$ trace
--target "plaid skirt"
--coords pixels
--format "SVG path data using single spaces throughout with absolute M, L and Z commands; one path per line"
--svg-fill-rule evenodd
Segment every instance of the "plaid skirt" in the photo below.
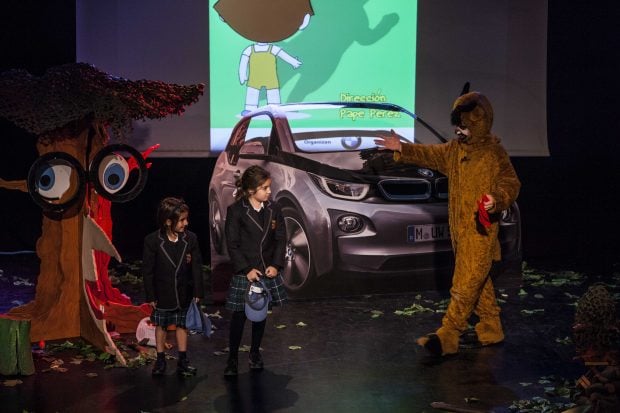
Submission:
M 245 302 L 244 297 L 248 287 L 249 282 L 244 274 L 233 275 L 231 280 L 226 303 L 226 308 L 233 311 L 243 311 Z M 287 300 L 287 295 L 281 274 L 278 274 L 278 276 L 271 278 L 266 277 L 262 278 L 265 285 L 269 290 L 271 294 L 271 299 L 270 306 L 274 305 L 278 306 L 283 304 Z
M 152 313 L 150 317 L 151 322 L 155 325 L 161 326 L 162 328 L 166 328 L 171 325 L 175 325 L 176 327 L 185 328 L 186 326 L 186 316 L 188 309 L 180 309 L 169 311 L 171 310 L 166 311 L 155 308 Z

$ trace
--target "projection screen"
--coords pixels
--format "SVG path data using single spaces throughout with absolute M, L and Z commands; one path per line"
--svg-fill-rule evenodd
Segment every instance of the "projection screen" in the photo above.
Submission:
M 253 0 L 224 0 L 232 10 L 248 10 L 246 16 L 268 20 L 269 13 L 287 21 L 295 19 L 278 4 L 311 3 L 312 12 L 304 28 L 275 41 L 262 42 L 237 27 L 230 16 L 227 21 L 213 8 L 218 0 L 108 0 L 76 0 L 77 61 L 90 63 L 110 74 L 134 80 L 149 79 L 181 84 L 205 83 L 205 95 L 181 116 L 158 121 L 136 122 L 129 143 L 142 150 L 158 142 L 162 147 L 151 156 L 184 157 L 214 156 L 222 150 L 230 130 L 239 119 L 248 102 L 248 84 L 240 81 L 243 54 L 252 51 L 252 45 L 266 43 L 279 52 L 276 58 L 279 98 L 282 103 L 298 101 L 333 101 L 351 99 L 385 100 L 411 109 L 447 137 L 452 137 L 449 115 L 451 105 L 467 80 L 473 89 L 486 94 L 494 105 L 495 119 L 494 131 L 512 156 L 547 156 L 546 119 L 546 53 L 547 1 L 474 0 L 466 2 L 442 0 L 275 0 L 262 2 L 272 8 L 264 15 L 246 5 Z M 260 88 L 257 105 L 268 103 L 265 88 Z

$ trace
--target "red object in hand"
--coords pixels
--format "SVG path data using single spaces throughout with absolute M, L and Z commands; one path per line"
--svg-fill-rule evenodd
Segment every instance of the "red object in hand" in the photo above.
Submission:
M 481 199 L 477 201 L 478 207 L 478 221 L 486 228 L 490 228 L 491 224 L 488 212 L 485 208 L 483 203 L 489 201 L 489 199 L 486 195 L 483 195 Z

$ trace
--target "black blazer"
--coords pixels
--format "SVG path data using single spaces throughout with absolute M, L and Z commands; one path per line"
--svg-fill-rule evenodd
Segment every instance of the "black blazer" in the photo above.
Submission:
M 264 273 L 268 266 L 273 266 L 280 270 L 284 267 L 285 261 L 286 234 L 284 221 L 281 209 L 276 202 L 268 201 L 263 204 L 265 209 L 263 222 L 258 222 L 254 214 L 249 200 L 244 198 L 237 201 L 228 207 L 225 226 L 226 241 L 229 255 L 231 259 L 235 274 L 247 274 L 253 267 Z
M 180 234 L 177 242 L 182 243 L 183 249 L 179 262 L 174 262 L 164 248 L 164 243 L 167 236 L 159 230 L 147 235 L 144 240 L 142 271 L 146 298 L 147 302 L 157 302 L 157 309 L 171 310 L 187 308 L 193 297 L 203 298 L 204 294 L 202 271 L 202 259 L 196 235 L 188 230 Z

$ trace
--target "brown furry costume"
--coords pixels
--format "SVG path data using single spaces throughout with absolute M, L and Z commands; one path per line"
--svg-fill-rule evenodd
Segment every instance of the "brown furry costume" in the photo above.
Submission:
M 453 106 L 453 123 L 470 130 L 470 136 L 452 140 L 448 143 L 434 145 L 402 144 L 402 153 L 395 152 L 396 161 L 412 163 L 440 171 L 449 178 L 449 222 L 456 261 L 452 282 L 451 299 L 441 327 L 435 332 L 417 341 L 431 352 L 439 355 L 452 354 L 458 351 L 459 337 L 467 327 L 469 317 L 474 312 L 480 319 L 475 328 L 480 344 L 487 345 L 501 342 L 504 337 L 494 290 L 489 274 L 492 261 L 501 259 L 498 237 L 498 215 L 515 201 L 520 188 L 520 183 L 508 156 L 499 139 L 491 133 L 493 114 L 491 104 L 485 96 L 476 91 L 458 97 Z M 495 197 L 495 208 L 489 211 L 492 225 L 486 229 L 477 221 L 478 201 L 485 193 Z

